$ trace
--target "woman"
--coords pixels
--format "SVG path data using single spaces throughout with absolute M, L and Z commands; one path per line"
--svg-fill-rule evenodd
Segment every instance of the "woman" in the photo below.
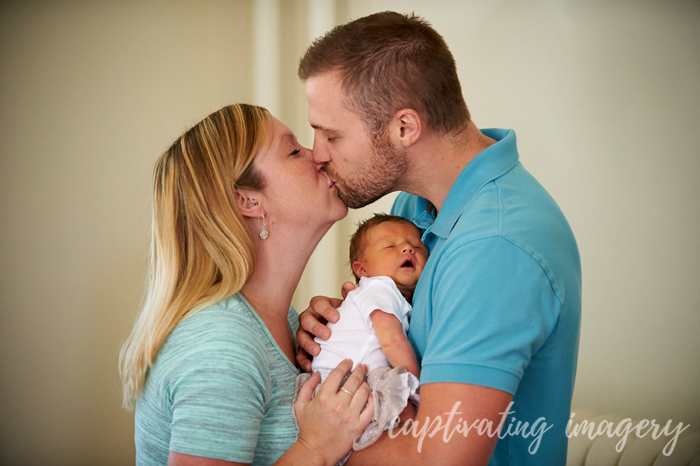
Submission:
M 310 151 L 300 146 L 291 131 L 262 108 L 242 104 L 224 107 L 185 132 L 156 163 L 154 177 L 153 232 L 150 279 L 146 301 L 120 357 L 125 407 L 135 407 L 136 464 L 333 464 L 349 451 L 353 440 L 371 420 L 372 404 L 364 377 L 367 368 L 355 369 L 340 390 L 341 381 L 352 366 L 347 360 L 335 369 L 330 387 L 327 381 L 312 401 L 311 394 L 320 379 L 317 374 L 303 388 L 294 407 L 299 424 L 298 441 L 292 411 L 294 380 L 299 373 L 294 363 L 297 316 L 289 303 L 312 251 L 333 223 L 348 213 L 332 182 L 312 159 Z

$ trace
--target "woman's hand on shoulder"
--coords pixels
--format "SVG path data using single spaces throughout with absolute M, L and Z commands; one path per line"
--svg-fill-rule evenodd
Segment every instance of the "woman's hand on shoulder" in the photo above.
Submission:
M 352 361 L 346 360 L 330 373 L 316 395 L 312 398 L 314 390 L 320 381 L 320 375 L 316 372 L 301 388 L 294 407 L 300 431 L 297 443 L 306 450 L 315 461 L 311 461 L 307 464 L 334 464 L 352 449 L 353 440 L 360 436 L 373 417 L 374 407 L 368 384 L 364 380 L 368 369 L 363 365 L 358 366 L 342 385 L 342 380 L 352 367 Z

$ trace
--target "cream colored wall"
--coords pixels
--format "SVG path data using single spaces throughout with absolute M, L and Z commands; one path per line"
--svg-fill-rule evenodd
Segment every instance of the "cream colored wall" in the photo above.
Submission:
M 0 9 L 0 184 L 0 287 L 0 464 L 104 465 L 133 464 L 133 415 L 121 410 L 117 365 L 119 346 L 129 331 L 142 294 L 150 229 L 150 178 L 155 158 L 188 126 L 227 103 L 252 100 L 251 2 L 214 1 L 86 2 L 2 2 Z
M 143 289 L 149 232 L 150 176 L 155 157 L 186 127 L 217 108 L 234 101 L 254 101 L 261 89 L 253 74 L 268 58 L 253 55 L 256 4 L 277 9 L 278 114 L 308 146 L 310 142 L 303 89 L 296 79 L 296 65 L 315 28 L 381 10 L 414 11 L 426 17 L 444 35 L 456 57 L 465 95 L 478 125 L 516 128 L 523 163 L 558 200 L 578 238 L 584 269 L 584 311 L 575 405 L 635 417 L 672 418 L 700 426 L 700 345 L 696 336 L 700 325 L 700 162 L 696 149 L 700 122 L 700 10 L 696 2 L 577 2 L 471 2 L 272 0 L 179 2 L 0 2 L 0 345 L 0 464 L 133 464 L 133 416 L 119 409 L 120 394 L 116 367 L 119 345 L 129 332 Z M 333 229 L 306 272 L 294 302 L 301 309 L 314 293 L 335 294 L 346 274 L 347 238 L 359 219 L 390 208 L 390 198 L 350 215 Z M 319 20 L 317 8 L 331 8 Z

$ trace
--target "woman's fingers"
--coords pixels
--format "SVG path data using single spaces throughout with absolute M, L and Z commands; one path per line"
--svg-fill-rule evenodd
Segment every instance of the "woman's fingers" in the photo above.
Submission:
M 370 394 L 370 389 L 367 383 L 365 381 L 358 389 L 353 397 L 349 408 L 360 411 L 359 420 L 360 426 L 362 430 L 371 422 L 374 411 L 374 401 Z
M 343 360 L 328 376 L 314 397 L 313 393 L 320 380 L 320 375 L 316 373 L 301 387 L 294 407 L 299 428 L 299 440 L 319 451 L 324 451 L 324 455 L 331 458 L 339 452 L 351 450 L 353 440 L 360 436 L 371 420 L 374 412 L 374 406 L 369 387 L 363 380 L 367 371 L 366 366 L 361 365 L 352 372 L 342 388 L 340 386 L 345 376 L 352 368 L 352 360 Z M 333 438 L 334 442 L 328 444 L 327 438 Z
M 367 373 L 367 365 L 361 364 L 355 369 L 342 386 L 342 387 L 354 394 L 361 385 L 362 384 Z
M 345 376 L 352 368 L 353 360 L 347 359 L 343 361 L 334 369 L 330 373 L 319 390 L 317 396 L 332 396 L 339 392 L 339 389 Z
M 297 400 L 296 403 L 298 403 L 302 406 L 311 401 L 313 397 L 313 392 L 315 388 L 321 380 L 320 374 L 318 372 L 314 372 L 310 378 L 302 385 L 297 396 Z

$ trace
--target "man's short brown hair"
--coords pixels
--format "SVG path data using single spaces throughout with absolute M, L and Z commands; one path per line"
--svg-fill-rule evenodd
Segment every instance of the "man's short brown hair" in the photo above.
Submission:
M 300 61 L 298 75 L 303 80 L 329 72 L 340 72 L 342 88 L 352 109 L 362 117 L 366 126 L 373 132 L 379 132 L 388 120 L 401 108 L 410 108 L 416 110 L 424 121 L 427 128 L 442 134 L 446 134 L 461 130 L 470 117 L 461 89 L 454 59 L 442 36 L 433 29 L 428 22 L 414 14 L 408 15 L 388 11 L 370 15 L 336 27 L 313 43 Z
M 376 226 L 385 222 L 402 223 L 410 225 L 420 232 L 420 230 L 411 222 L 402 217 L 380 213 L 374 214 L 374 216 L 359 223 L 357 229 L 351 238 L 349 250 L 349 263 L 357 284 L 359 281 L 359 277 L 355 272 L 352 265 L 355 261 L 359 260 L 362 253 L 366 245 L 364 241 L 369 231 Z

